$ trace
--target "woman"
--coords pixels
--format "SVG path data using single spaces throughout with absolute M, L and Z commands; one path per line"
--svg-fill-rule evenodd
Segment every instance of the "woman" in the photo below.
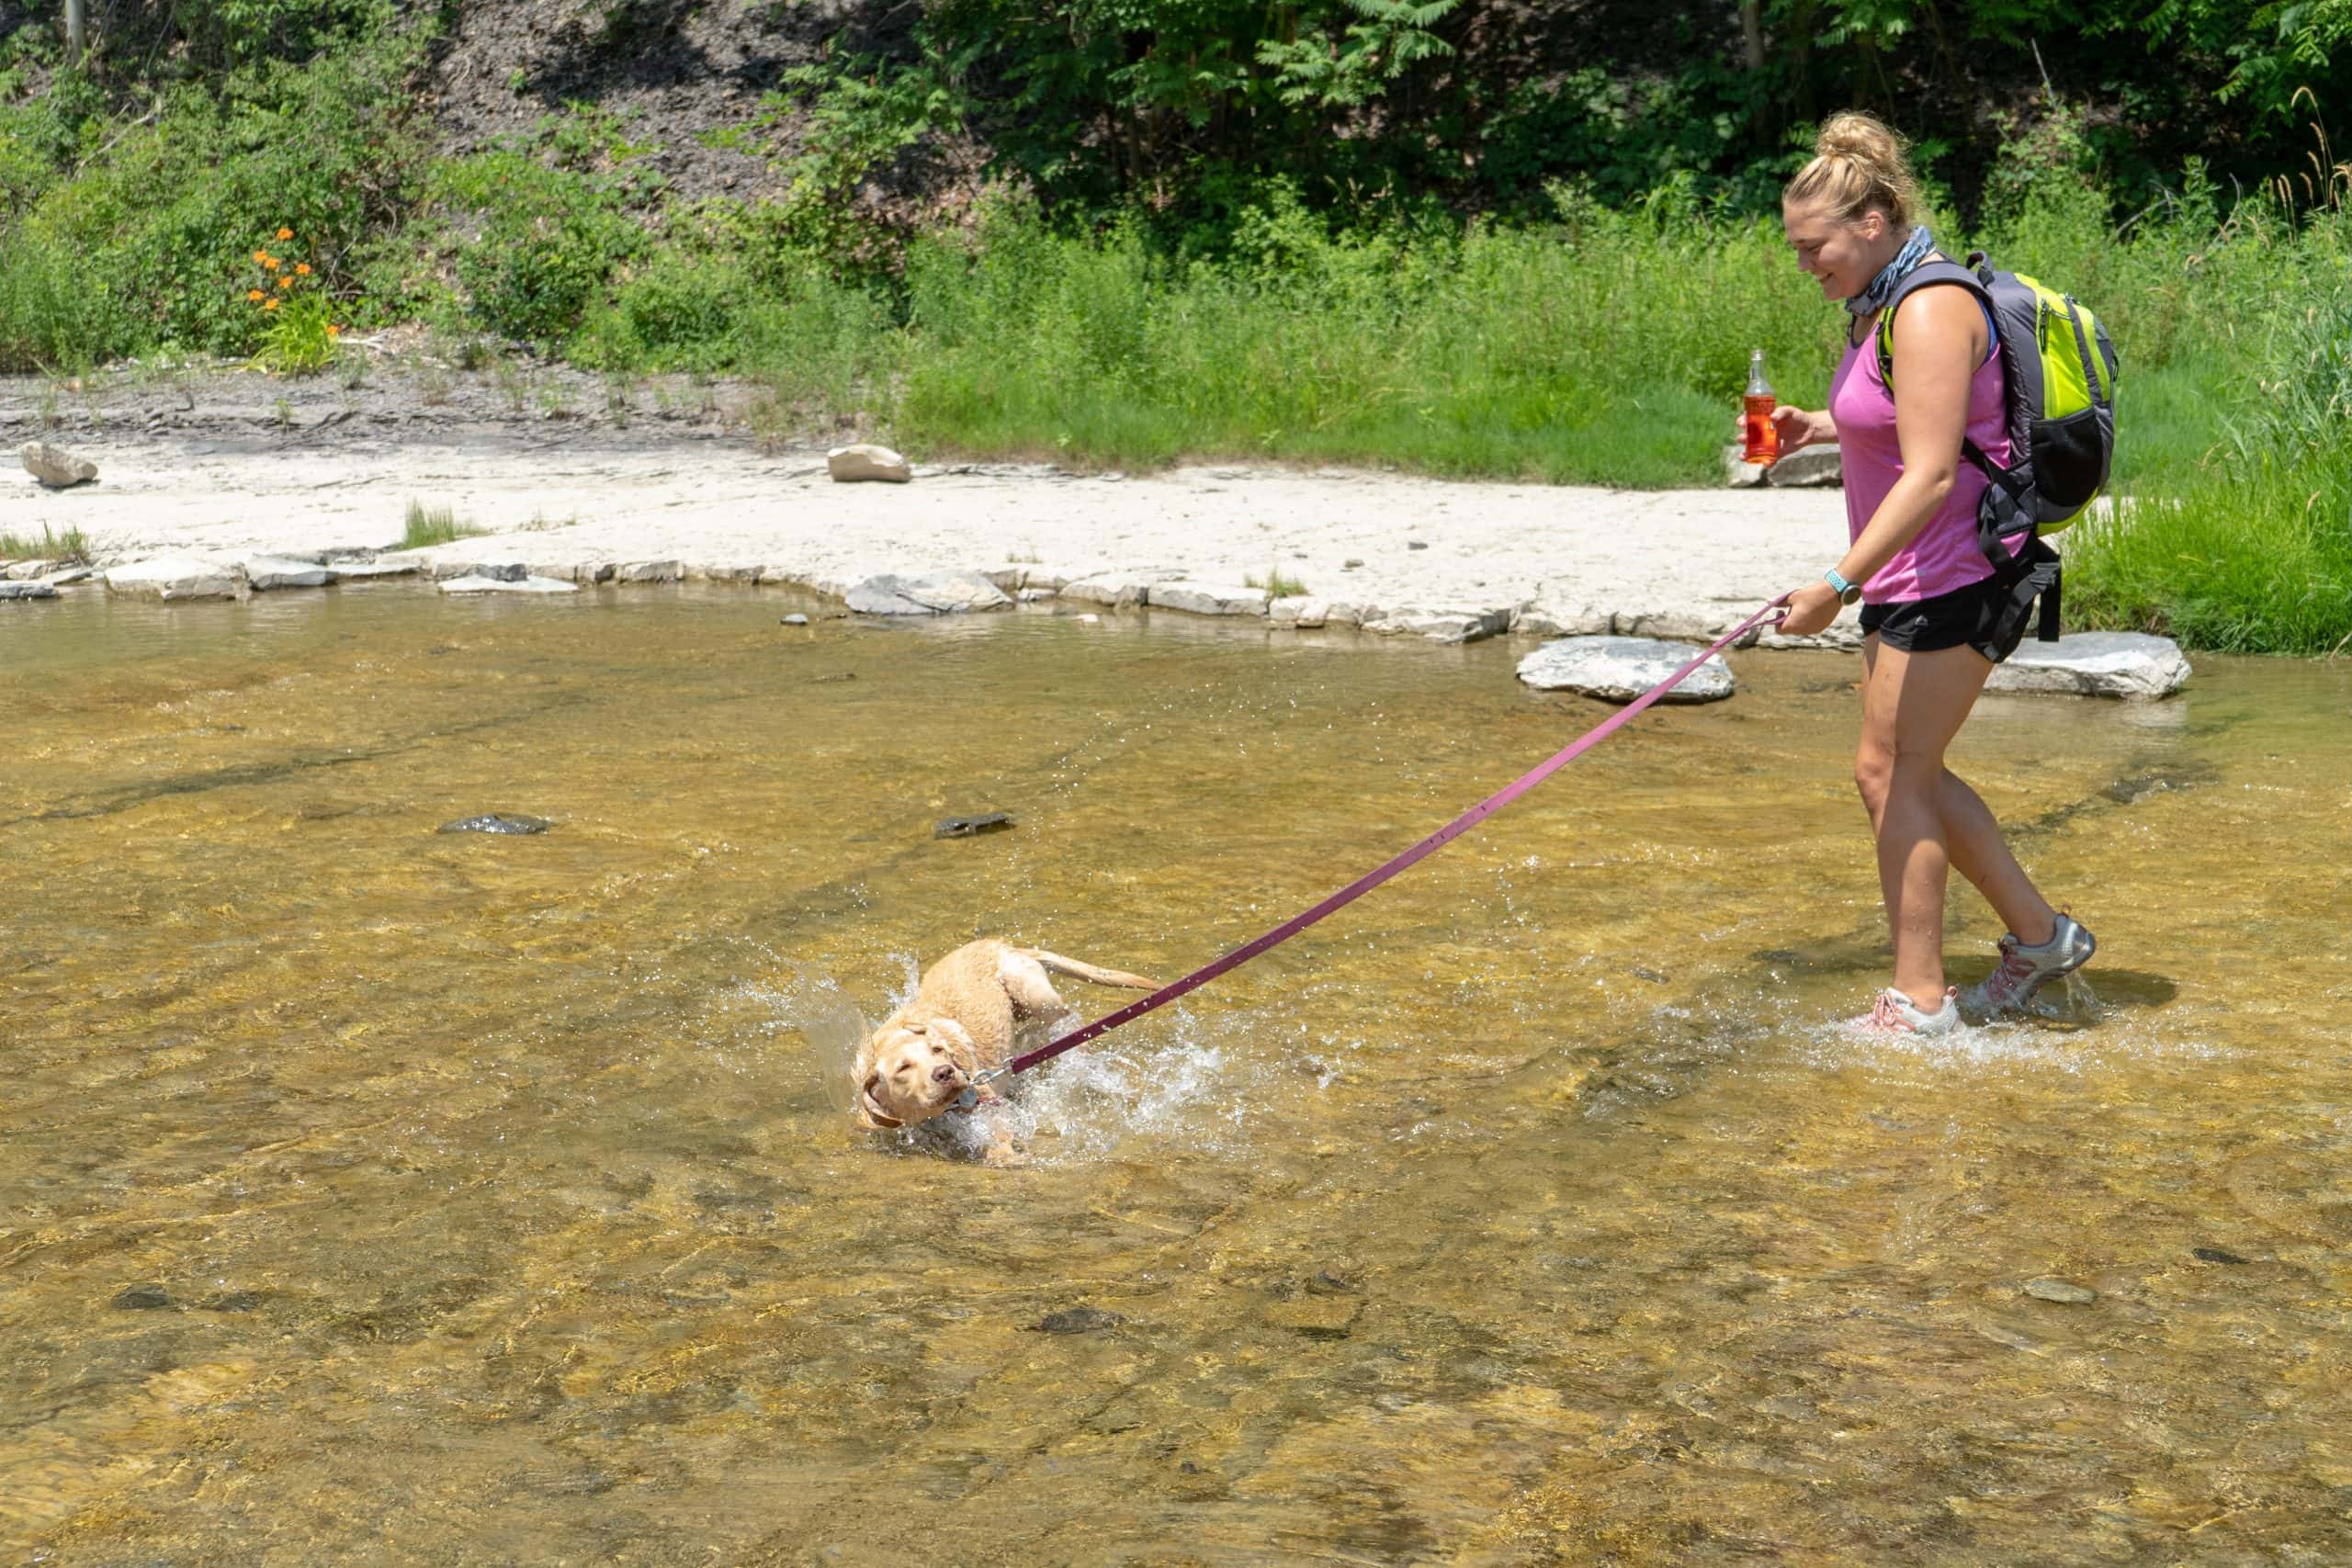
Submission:
M 1873 338 L 1879 313 L 1914 267 L 1937 256 L 1901 141 L 1874 118 L 1849 112 L 1822 125 L 1813 158 L 1783 191 L 1784 231 L 1801 267 L 1849 312 L 1848 339 L 1826 411 L 1775 410 L 1781 452 L 1831 439 L 1839 442 L 1851 547 L 1822 578 L 1794 591 L 1781 631 L 1794 637 L 1822 632 L 1847 604 L 1861 600 L 1865 678 L 1856 780 L 1870 817 L 1894 949 L 1894 976 L 1861 1025 L 1873 1031 L 1936 1035 L 2024 1008 L 2041 986 L 2082 965 L 2096 948 L 2089 931 L 2049 904 L 2022 870 L 1983 800 L 1944 765 L 1944 755 L 1995 665 L 2016 649 L 2030 610 L 1998 578 L 1977 539 L 1976 509 L 1988 479 L 1961 455 L 1965 434 L 1996 465 L 2009 462 L 2002 375 L 1990 314 L 1966 288 L 1921 286 L 1900 302 L 1893 327 L 1894 389 L 1881 374 Z M 2008 925 L 1995 973 L 1964 994 L 1946 987 L 1941 953 L 1947 870 L 1956 865 Z

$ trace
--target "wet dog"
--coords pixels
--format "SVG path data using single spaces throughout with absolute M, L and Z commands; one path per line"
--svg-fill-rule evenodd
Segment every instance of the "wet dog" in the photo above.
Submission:
M 1151 991 L 1156 983 L 1132 974 L 1100 967 L 1045 951 L 991 939 L 969 943 L 941 959 L 922 976 L 915 997 L 871 1032 L 857 1051 L 854 1071 L 857 1089 L 853 1113 L 861 1125 L 875 1132 L 917 1127 L 955 1111 L 997 1102 L 1001 1097 L 977 1077 L 1076 1025 L 1079 1016 L 1056 994 L 1049 975 L 1062 975 L 1109 987 Z M 988 1156 L 992 1161 L 1014 1157 L 1008 1131 L 990 1138 Z

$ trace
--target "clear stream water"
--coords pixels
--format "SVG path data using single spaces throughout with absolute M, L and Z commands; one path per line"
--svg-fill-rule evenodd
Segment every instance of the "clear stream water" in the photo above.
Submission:
M 2098 931 L 2102 954 L 2063 1017 L 1914 1050 L 1843 1037 L 1887 962 L 1860 811 L 1848 783 L 1854 658 L 1746 653 L 1733 702 L 1653 715 L 1456 846 L 1264 960 L 1043 1074 L 1028 1103 L 1036 1163 L 1010 1172 L 915 1155 L 853 1130 L 826 1076 L 854 1014 L 884 1011 L 918 964 L 989 932 L 1169 977 L 1301 908 L 1529 766 L 1607 710 L 1512 682 L 1521 649 L 1031 613 L 909 627 L 780 626 L 777 594 L 636 589 L 556 604 L 469 603 L 386 587 L 170 609 L 84 600 L 0 614 L 0 1551 L 8 1561 L 106 1564 L 2335 1562 L 2352 1556 L 2351 664 L 2203 660 L 2188 695 L 2156 706 L 1988 699 L 1956 752 L 2049 888 Z M 491 809 L 553 818 L 543 837 L 436 836 L 439 823 Z M 1990 917 L 1955 895 L 1954 979 L 1989 967 Z M 1012 832 L 935 842 L 935 818 L 1010 810 Z M 2046 1276 L 2097 1292 L 2087 1303 L 2026 1294 Z

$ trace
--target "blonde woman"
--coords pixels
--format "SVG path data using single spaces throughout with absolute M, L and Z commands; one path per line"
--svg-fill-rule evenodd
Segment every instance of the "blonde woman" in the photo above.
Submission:
M 1945 753 L 1994 667 L 2017 649 L 2037 594 L 2055 584 L 2055 556 L 2028 536 L 2011 539 L 1999 567 L 1979 542 L 1976 516 L 1986 477 L 1962 455 L 1964 437 L 1996 465 L 2009 462 L 2002 369 L 1990 313 L 1966 288 L 1921 286 L 1899 299 L 1893 324 L 1893 386 L 1881 371 L 1873 338 L 1880 315 L 1917 265 L 1939 259 L 1902 141 L 1871 116 L 1846 113 L 1824 122 L 1811 160 L 1783 190 L 1783 228 L 1800 267 L 1849 312 L 1847 342 L 1825 412 L 1780 407 L 1773 415 L 1782 453 L 1819 441 L 1839 442 L 1850 546 L 1830 569 L 1792 593 L 1783 633 L 1808 636 L 1829 626 L 1844 604 L 1861 603 L 1865 676 L 1856 780 L 1870 818 L 1894 952 L 1894 975 L 1860 1026 L 1880 1032 L 1936 1035 L 2024 1008 L 2041 986 L 2079 967 L 2096 949 L 2091 933 L 2045 899 L 2017 861 L 1984 801 L 1945 765 Z M 1944 892 L 1953 866 L 1980 890 L 2007 926 L 1996 972 L 1963 994 L 1946 987 L 1942 953 Z

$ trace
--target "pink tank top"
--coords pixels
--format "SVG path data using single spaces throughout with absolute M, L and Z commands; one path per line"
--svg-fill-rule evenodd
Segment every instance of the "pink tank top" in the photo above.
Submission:
M 1857 540 L 1904 470 L 1896 433 L 1894 399 L 1879 370 L 1873 333 L 1858 347 L 1849 345 L 1837 368 L 1831 388 L 1830 412 L 1838 429 L 1850 538 Z M 1960 457 L 1956 482 L 1943 504 L 1906 546 L 1864 584 L 1864 601 L 1870 604 L 1914 601 L 1959 591 L 1992 576 L 1992 567 L 1976 542 L 1978 502 L 1988 483 L 1984 474 L 1964 454 Z M 1977 367 L 1972 379 L 1965 433 L 1992 461 L 2006 468 L 2010 459 L 2001 365 L 1996 352 Z M 2025 535 L 2009 542 L 2012 554 L 2024 546 Z

